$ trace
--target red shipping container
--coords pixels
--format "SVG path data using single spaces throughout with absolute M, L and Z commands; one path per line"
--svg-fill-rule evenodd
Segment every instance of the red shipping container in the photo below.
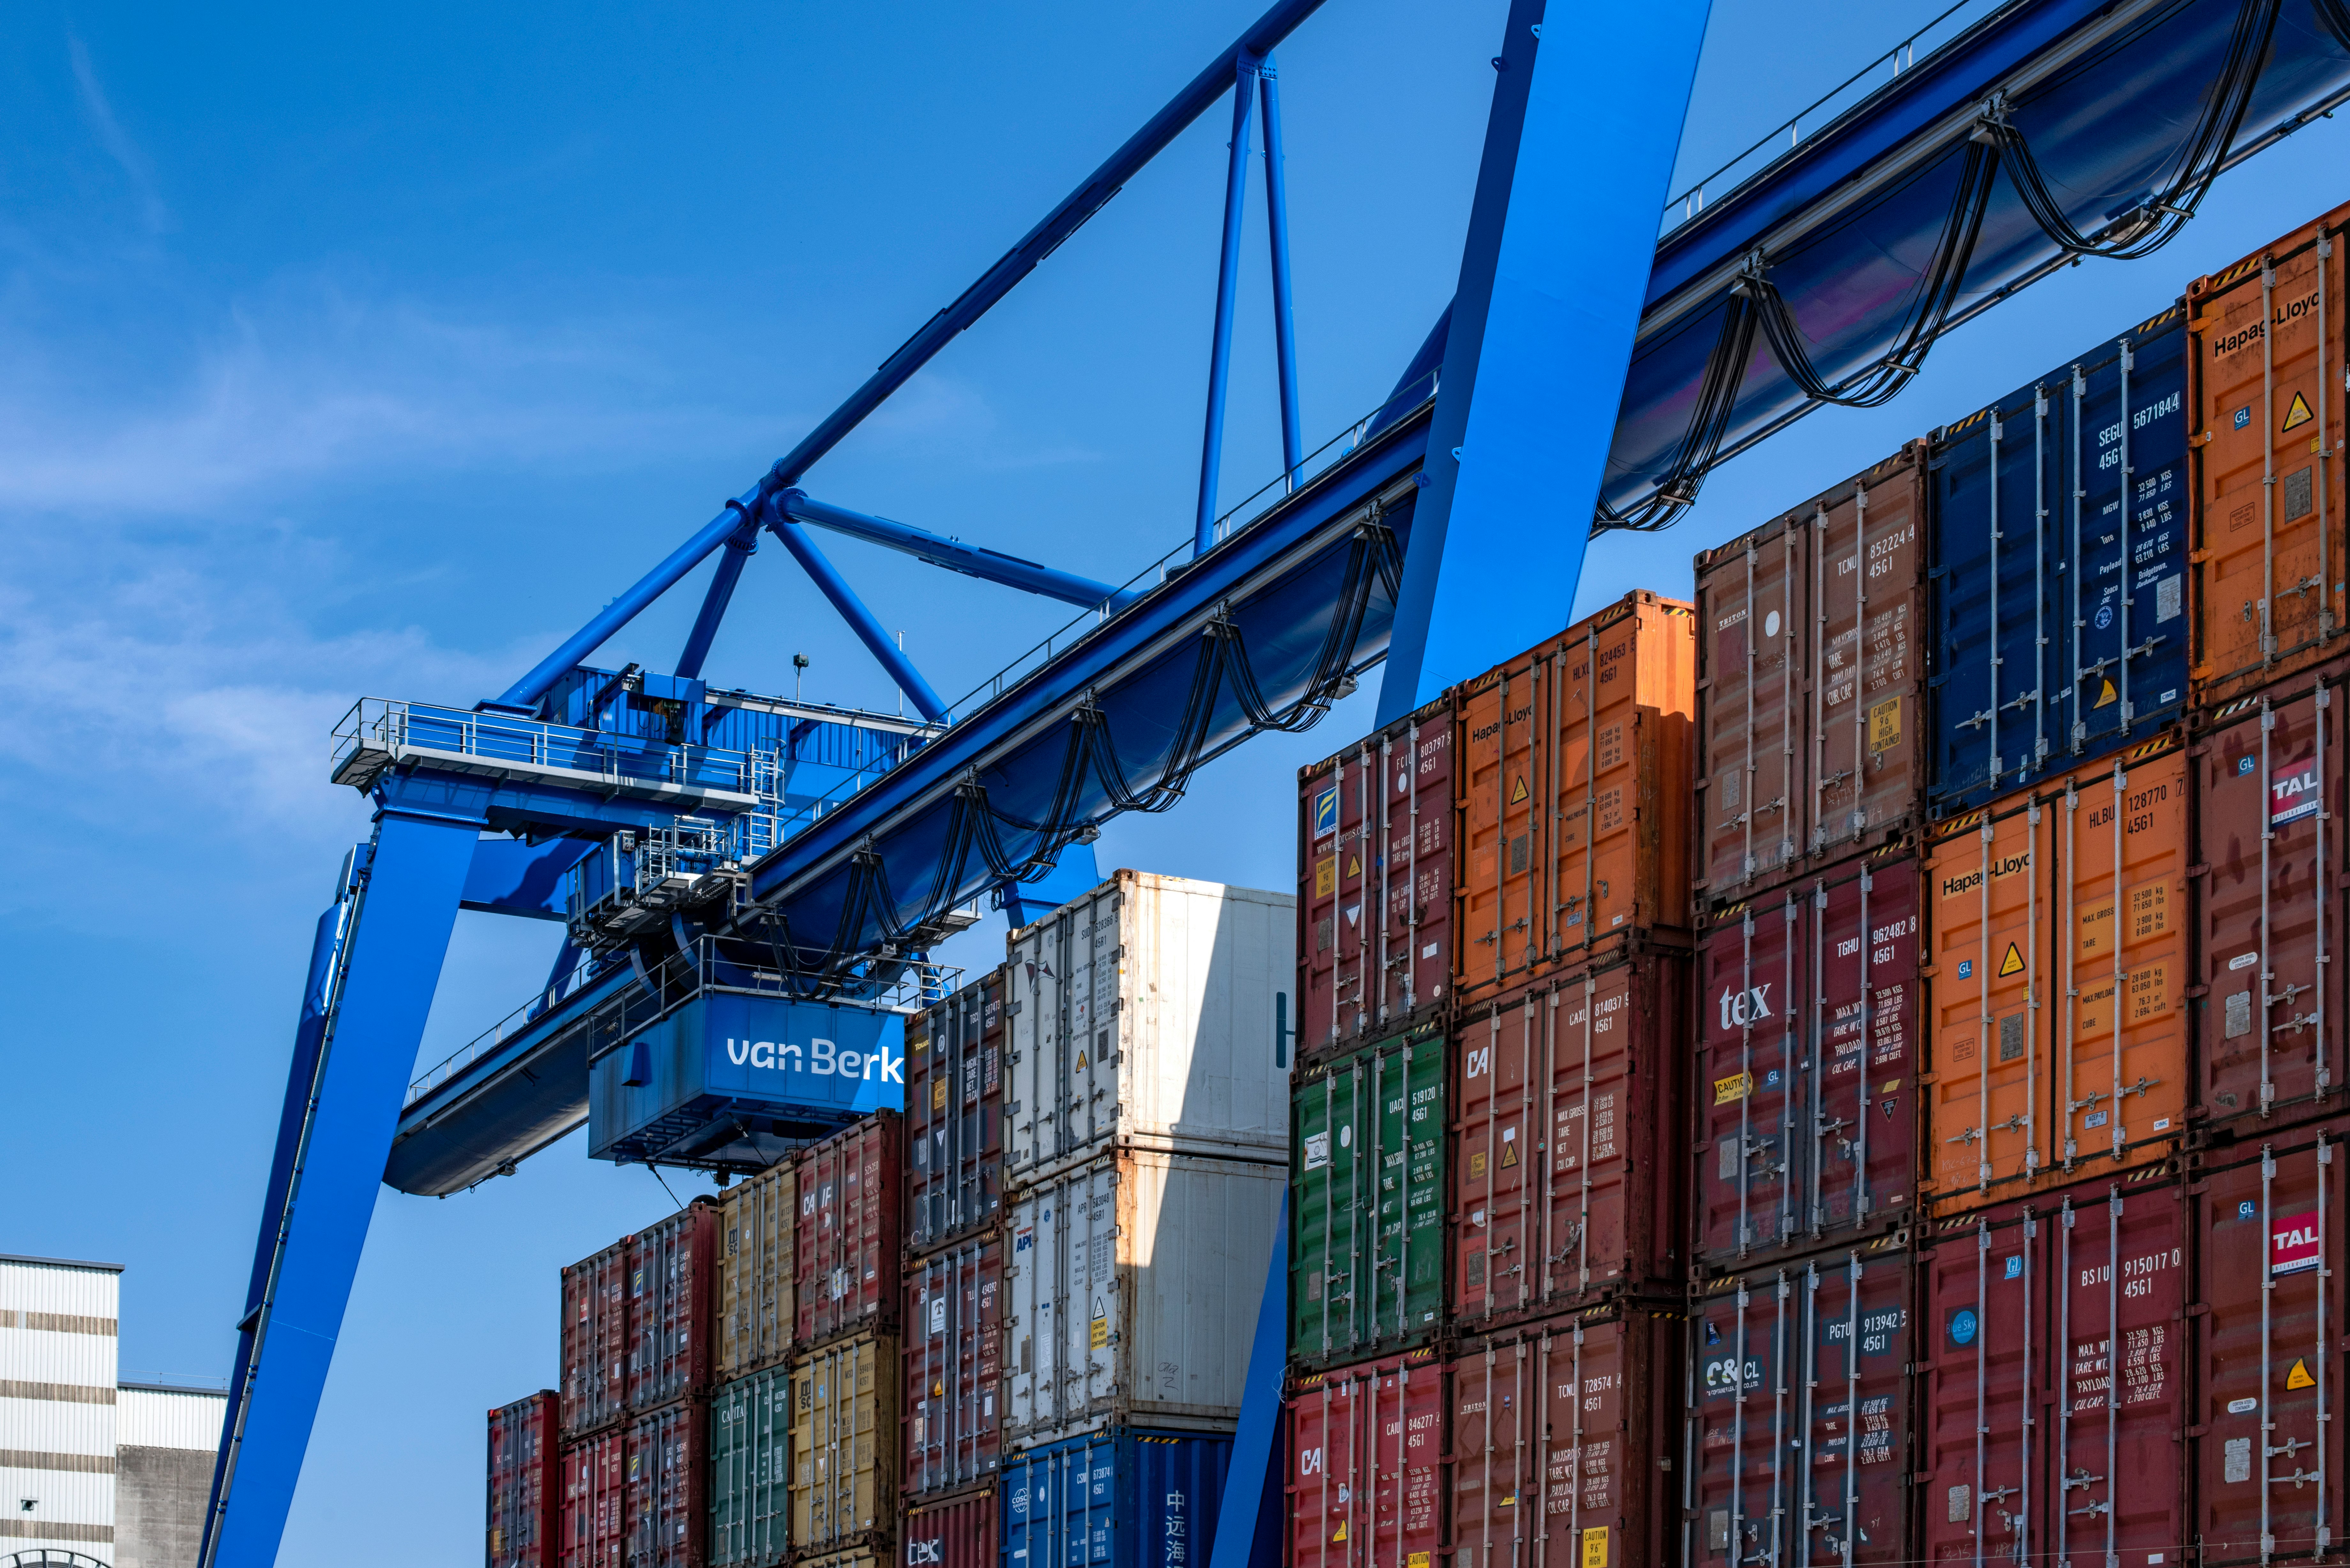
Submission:
M 563 1449 L 559 1568 L 625 1568 L 629 1543 L 627 1464 L 629 1432 L 615 1427 Z
M 2217 710 L 2199 726 L 2190 762 L 2193 782 L 2191 876 L 2201 876 L 2199 995 L 2191 994 L 2199 1062 L 2192 1117 L 2256 1116 L 2275 1127 L 2343 1110 L 2345 963 L 2341 954 L 2350 907 L 2341 878 L 2345 811 L 2343 685 L 2350 662 L 2338 660 Z
M 639 1417 L 629 1429 L 627 1457 L 628 1568 L 703 1568 L 707 1556 L 710 1409 L 706 1400 L 690 1398 Z
M 1301 769 L 1297 916 L 1299 968 L 1297 1036 L 1301 1052 L 1312 1056 L 1395 1032 L 1447 999 L 1451 965 L 1451 919 L 1454 885 L 1454 724 L 1450 698 L 1440 698 L 1322 763 Z
M 1674 1554 L 1666 1509 L 1679 1501 L 1669 1475 L 1656 1463 L 1670 1438 L 1666 1428 L 1678 1390 L 1679 1311 L 1628 1303 L 1512 1329 L 1467 1345 L 1452 1366 L 1452 1568 L 1658 1568 Z
M 2187 1458 L 2196 1498 L 2192 1529 L 2205 1568 L 2237 1563 L 2286 1563 L 2333 1561 L 2344 1542 L 2344 1424 L 2336 1407 L 2346 1377 L 2342 1293 L 2334 1282 L 2346 1277 L 2342 1218 L 2350 1122 L 2339 1120 L 2263 1143 L 2206 1151 L 2191 1171 L 2189 1232 L 2195 1254 L 2185 1367 L 2196 1382 Z
M 630 1265 L 629 1401 L 631 1411 L 640 1412 L 710 1390 L 713 1381 L 715 1314 L 715 1261 L 719 1244 L 719 1205 L 703 1196 L 681 1211 L 637 1234 Z
M 1934 1563 L 2144 1563 L 2174 1561 L 2188 1535 L 2180 1428 L 2187 1406 L 2183 1312 L 2187 1302 L 2185 1192 L 2173 1168 L 2158 1165 L 1943 1220 L 1918 1250 L 1917 1395 L 1922 1556 Z
M 909 1024 L 906 1060 L 906 1247 L 920 1253 L 1001 1221 L 1003 1199 L 1003 971 L 996 971 L 971 982 Z
M 628 1406 L 628 1370 L 630 1349 L 629 1309 L 629 1266 L 633 1258 L 634 1238 L 625 1236 L 612 1245 L 562 1272 L 559 1345 L 561 1422 L 564 1438 L 577 1438 L 614 1424 L 626 1417 Z
M 998 1568 L 1001 1540 L 999 1532 L 998 1488 L 992 1485 L 948 1500 L 910 1509 L 903 1520 L 903 1568 Z
M 1847 1249 L 1714 1280 L 1691 1304 L 1688 1512 L 1692 1535 L 1684 1561 L 1692 1568 L 1761 1563 L 1898 1566 L 1908 1562 L 1913 1490 L 1907 1472 L 1911 1421 L 1909 1307 L 1912 1280 L 1905 1237 L 1874 1242 L 1874 1250 Z
M 1463 1331 L 1590 1303 L 1601 1291 L 1629 1287 L 1679 1293 L 1685 1285 L 1679 1263 L 1681 1161 L 1675 1153 L 1683 1123 L 1676 1090 L 1681 1041 L 1685 1039 L 1690 963 L 1687 954 L 1642 950 L 1630 958 L 1547 980 L 1479 1009 L 1456 1028 L 1453 1053 L 1456 1148 L 1452 1164 L 1453 1312 Z
M 487 1568 L 556 1568 L 563 1474 L 558 1453 L 559 1397 L 553 1390 L 545 1390 L 488 1413 Z
M 1881 857 L 1847 864 L 1718 914 L 1702 940 L 1698 1005 L 1702 1026 L 1691 1096 L 1696 1105 L 1694 1255 L 1704 1265 L 1733 1269 L 1764 1259 L 1846 1243 L 1909 1223 L 1916 1200 L 1918 1044 L 1921 1037 L 1919 870 L 1914 859 Z
M 1450 1369 L 1430 1349 L 1304 1376 L 1286 1402 L 1288 1440 L 1289 1568 L 1388 1568 L 1399 1564 L 1435 1568 L 1443 1542 L 1444 1462 L 1449 1454 Z
M 1001 1384 L 1003 1242 L 999 1235 L 972 1238 L 906 1264 L 907 1305 L 902 1317 L 906 1386 L 903 1399 L 905 1495 L 941 1496 L 996 1480 L 1001 1462 L 1002 1390 Z
M 1930 748 L 1925 743 L 1928 605 L 1924 539 L 1928 444 L 1918 441 L 1880 464 L 1695 560 L 1699 644 L 1696 874 L 1707 902 L 1735 900 L 1889 843 L 1923 826 Z
M 901 1241 L 899 1179 L 906 1163 L 901 1116 L 883 1109 L 806 1149 L 798 1158 L 799 1215 L 796 1237 L 798 1340 L 803 1345 L 867 1330 L 894 1330 L 899 1307 Z

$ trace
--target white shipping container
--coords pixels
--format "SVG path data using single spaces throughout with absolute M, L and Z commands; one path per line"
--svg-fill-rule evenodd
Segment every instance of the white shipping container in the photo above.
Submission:
M 1237 1420 L 1255 1325 L 1287 1178 L 1286 1167 L 1140 1150 L 1117 1150 L 1021 1189 L 1011 1202 L 1005 1285 L 1005 1446 L 1015 1452 L 1114 1426 L 1229 1432 Z
M 1278 1000 L 1295 986 L 1295 899 L 1288 895 L 1121 869 L 1098 888 L 1010 937 L 1005 985 L 1011 1028 L 1005 1071 L 1004 1156 L 1007 1180 L 1015 1187 L 1116 1147 L 1287 1163 L 1289 1071 L 1276 1038 Z

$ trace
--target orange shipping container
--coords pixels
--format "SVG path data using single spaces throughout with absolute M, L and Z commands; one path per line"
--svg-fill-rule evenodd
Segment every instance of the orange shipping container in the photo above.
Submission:
M 2192 556 L 2196 576 L 2192 678 L 2201 704 L 2225 701 L 2313 663 L 2342 646 L 2345 558 L 2343 477 L 2336 468 L 2343 423 L 2344 230 L 2350 210 L 2343 206 L 2216 275 L 2196 280 L 2189 288 L 2197 506 Z
M 2184 1129 L 2188 1086 L 2187 755 L 2175 734 L 2067 774 L 1943 825 L 1929 846 L 1932 1034 L 1926 1075 L 1928 1189 L 1937 1219 L 2159 1159 L 2174 1149 Z
M 1644 591 L 1636 593 L 1457 690 L 1460 881 L 1453 921 L 1455 1000 L 1465 1004 L 1562 967 L 1607 956 L 1637 933 L 1660 933 L 1686 943 L 1689 915 L 1688 809 L 1695 644 L 1692 607 Z

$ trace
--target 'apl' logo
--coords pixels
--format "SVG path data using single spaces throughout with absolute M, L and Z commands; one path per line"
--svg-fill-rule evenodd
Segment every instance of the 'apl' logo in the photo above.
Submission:
M 2322 789 L 2314 760 L 2288 764 L 2272 774 L 2271 784 L 2271 826 L 2275 827 L 2318 814 L 2322 804 Z
M 2271 1274 L 2281 1275 L 2318 1268 L 2321 1261 L 2319 1218 L 2315 1210 L 2273 1219 L 2271 1223 Z

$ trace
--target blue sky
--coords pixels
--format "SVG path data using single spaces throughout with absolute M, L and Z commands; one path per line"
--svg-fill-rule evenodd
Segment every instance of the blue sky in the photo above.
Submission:
M 763 468 L 1194 72 L 1257 5 L 966 5 L 345 9 L 16 6 L 0 52 L 0 803 L 20 826 L 1 900 L 16 1147 L 0 1250 L 123 1262 L 126 1371 L 224 1374 L 311 923 L 365 809 L 324 777 L 329 726 L 361 694 L 469 700 L 498 690 Z M 1189 532 L 1225 132 L 1211 114 L 808 480 L 816 493 L 1118 580 Z M 384 1195 L 283 1559 L 290 1564 L 465 1561 L 478 1547 L 482 1412 L 554 1377 L 556 1268 L 671 1206 L 650 1175 L 589 1164 L 574 1140 L 481 1191 L 445 1202 Z M 1503 6 L 1499 0 L 1334 0 L 1281 51 L 1308 443 L 1375 406 L 1452 288 Z M 1946 343 L 1918 383 L 1882 411 L 1819 416 L 1718 474 L 1678 530 L 1594 547 L 1579 607 L 1643 587 L 1686 594 L 1690 556 L 2161 308 L 2189 279 L 2345 196 L 2344 130 L 2328 122 L 2226 180 L 2181 240 L 2149 262 L 2071 270 Z M 1707 167 L 1930 14 L 1922 4 L 1786 6 L 1720 0 L 1683 158 Z M 1103 862 L 1277 887 L 1289 878 L 1289 776 L 1368 723 L 1367 691 L 1309 736 L 1266 738 L 1216 765 L 1174 814 L 1112 826 Z M 840 541 L 829 547 L 941 690 L 976 681 L 1057 619 L 1035 603 Z M 711 665 L 723 682 L 788 690 L 792 653 L 810 656 L 809 694 L 892 707 L 887 682 L 775 550 L 756 559 Z M 537 983 L 553 930 L 464 917 L 424 1053 L 436 1059 Z M 1253 209 L 1226 485 L 1238 494 L 1277 467 L 1258 211 Z M 691 597 L 652 611 L 603 655 L 665 666 L 691 620 Z M 959 940 L 974 965 L 1002 936 L 994 924 Z

